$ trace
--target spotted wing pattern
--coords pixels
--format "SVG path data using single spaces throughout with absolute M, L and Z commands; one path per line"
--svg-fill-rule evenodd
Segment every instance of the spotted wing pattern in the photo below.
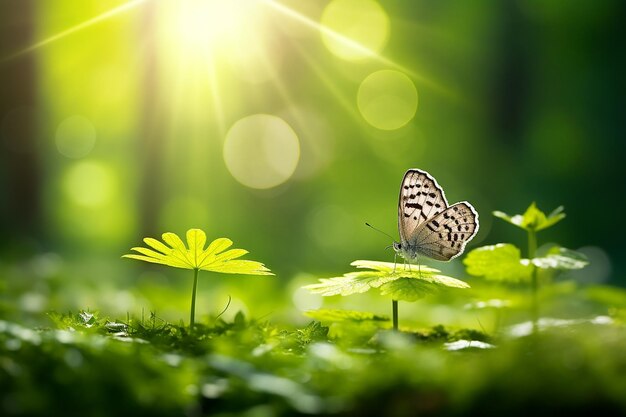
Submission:
M 455 204 L 424 222 L 407 241 L 409 250 L 436 260 L 447 261 L 454 258 L 462 253 L 467 242 L 472 239 L 479 229 L 478 215 L 472 205 L 467 202 L 461 202 Z
M 431 175 L 424 171 L 417 169 L 411 169 L 406 172 L 401 185 L 399 200 L 399 216 L 398 220 L 399 232 L 402 246 L 412 239 L 413 235 L 417 232 L 419 227 L 429 219 L 438 215 L 449 207 L 442 189 Z

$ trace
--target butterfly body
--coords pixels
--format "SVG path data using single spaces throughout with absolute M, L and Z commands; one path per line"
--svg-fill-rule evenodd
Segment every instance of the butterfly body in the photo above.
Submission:
M 477 232 L 479 227 L 478 214 L 471 204 L 465 201 L 449 206 L 443 190 L 432 176 L 425 171 L 417 169 L 409 169 L 403 179 L 400 191 L 398 210 L 398 223 L 400 238 L 400 242 L 395 242 L 393 246 L 394 250 L 409 262 L 416 261 L 421 257 L 426 257 L 441 261 L 449 261 L 462 253 L 466 244 Z

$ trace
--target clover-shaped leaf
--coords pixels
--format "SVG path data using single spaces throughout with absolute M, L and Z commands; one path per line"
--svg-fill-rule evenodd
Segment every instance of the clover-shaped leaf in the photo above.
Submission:
M 512 216 L 500 211 L 494 211 L 493 215 L 506 221 L 509 223 L 526 230 L 539 231 L 552 226 L 561 220 L 566 217 L 563 206 L 559 206 L 548 215 L 547 215 L 537 208 L 535 203 L 533 202 L 523 214 L 517 214 Z
M 305 286 L 310 292 L 324 296 L 343 295 L 343 296 L 365 292 L 372 288 L 380 288 L 381 294 L 391 296 L 394 300 L 413 301 L 446 287 L 459 288 L 469 288 L 468 283 L 441 274 L 439 270 L 426 266 L 404 265 L 385 262 L 359 260 L 351 263 L 351 265 L 360 268 L 369 269 L 364 271 L 349 272 L 340 277 L 321 279 L 319 283 Z
M 206 243 L 206 235 L 201 229 L 189 229 L 186 234 L 187 242 L 187 247 L 178 235 L 168 232 L 161 235 L 165 244 L 153 238 L 145 238 L 144 242 L 151 248 L 141 247 L 135 247 L 130 249 L 140 254 L 128 254 L 123 257 L 185 269 L 192 269 L 234 274 L 269 275 L 273 275 L 269 269 L 259 262 L 248 260 L 241 260 L 237 259 L 249 252 L 242 249 L 234 249 L 226 250 L 234 243 L 228 238 L 218 238 L 211 242 L 206 249 L 204 247 Z

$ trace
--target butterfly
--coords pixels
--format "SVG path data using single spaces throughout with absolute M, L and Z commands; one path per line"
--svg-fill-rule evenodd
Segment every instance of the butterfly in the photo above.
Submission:
M 398 209 L 398 223 L 400 242 L 394 242 L 393 247 L 396 252 L 409 262 L 418 260 L 419 255 L 441 261 L 448 261 L 462 254 L 466 243 L 473 238 L 479 229 L 478 214 L 472 205 L 464 201 L 449 206 L 443 190 L 434 178 L 428 172 L 418 169 L 409 169 L 405 174 L 401 185 Z

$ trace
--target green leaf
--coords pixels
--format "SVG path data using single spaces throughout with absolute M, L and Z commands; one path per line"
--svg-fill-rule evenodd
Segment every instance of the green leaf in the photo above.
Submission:
M 542 230 L 552 226 L 560 221 L 566 217 L 566 215 L 564 212 L 564 208 L 563 206 L 559 206 L 548 215 L 546 221 L 536 230 Z
M 412 278 L 399 278 L 399 279 L 389 282 L 381 286 L 381 294 L 389 296 L 395 300 L 412 302 L 422 298 L 427 295 L 429 295 L 437 292 L 438 288 L 430 282 Z
M 135 247 L 130 249 L 138 253 L 122 255 L 123 257 L 185 269 L 193 269 L 234 274 L 269 275 L 273 275 L 270 270 L 261 263 L 256 261 L 235 259 L 249 253 L 244 249 L 233 249 L 226 251 L 233 243 L 229 238 L 219 238 L 210 243 L 205 250 L 206 236 L 205 232 L 199 229 L 189 229 L 186 234 L 187 246 L 178 235 L 168 232 L 161 235 L 165 244 L 153 238 L 145 238 L 144 241 L 149 248 L 143 247 Z
M 556 269 L 563 270 L 582 269 L 589 263 L 585 255 L 575 251 L 561 247 L 556 246 L 550 249 L 545 257 L 535 258 L 532 261 L 533 264 L 542 269 Z
M 489 280 L 516 282 L 529 280 L 532 270 L 532 266 L 528 260 L 521 258 L 520 250 L 512 244 L 501 244 L 486 246 L 475 249 L 468 253 L 463 262 L 466 265 L 468 274 L 475 276 L 481 276 Z
M 352 321 L 356 322 L 371 321 L 390 321 L 389 317 L 385 316 L 377 315 L 367 312 L 353 311 L 349 310 L 327 309 L 321 309 L 317 310 L 310 310 L 303 313 L 307 316 L 315 320 L 322 322 L 331 322 Z
M 329 296 L 340 295 L 345 296 L 365 292 L 372 288 L 377 288 L 388 280 L 395 278 L 389 276 L 382 276 L 379 274 L 373 273 L 369 272 L 356 272 L 348 273 L 341 277 L 325 278 L 319 279 L 320 283 L 304 286 L 304 288 L 315 294 L 319 294 L 323 296 Z
M 534 201 L 528 208 L 522 217 L 522 226 L 527 230 L 538 230 L 540 226 L 546 222 L 547 218 L 545 214 L 540 210 L 536 206 Z
M 530 230 L 539 231 L 552 226 L 567 216 L 563 211 L 564 209 L 562 205 L 558 207 L 547 216 L 537 208 L 534 201 L 522 215 L 518 214 L 512 216 L 500 211 L 494 211 L 493 215 L 506 221 L 509 223 L 526 230 Z
M 319 283 L 303 287 L 314 293 L 324 296 L 343 295 L 343 296 L 365 292 L 372 288 L 380 288 L 383 295 L 398 296 L 397 300 L 415 301 L 416 299 L 445 287 L 460 288 L 469 288 L 468 283 L 440 274 L 439 270 L 425 266 L 405 265 L 383 262 L 363 260 L 358 260 L 350 264 L 356 267 L 370 269 L 366 271 L 349 272 L 340 277 L 321 279 Z M 418 282 L 390 284 L 401 279 L 407 279 Z
M 513 216 L 509 215 L 508 214 L 501 211 L 493 211 L 492 214 L 496 217 L 500 218 L 511 224 L 512 224 L 521 228 L 526 228 L 522 225 L 523 223 L 523 216 L 518 214 Z

